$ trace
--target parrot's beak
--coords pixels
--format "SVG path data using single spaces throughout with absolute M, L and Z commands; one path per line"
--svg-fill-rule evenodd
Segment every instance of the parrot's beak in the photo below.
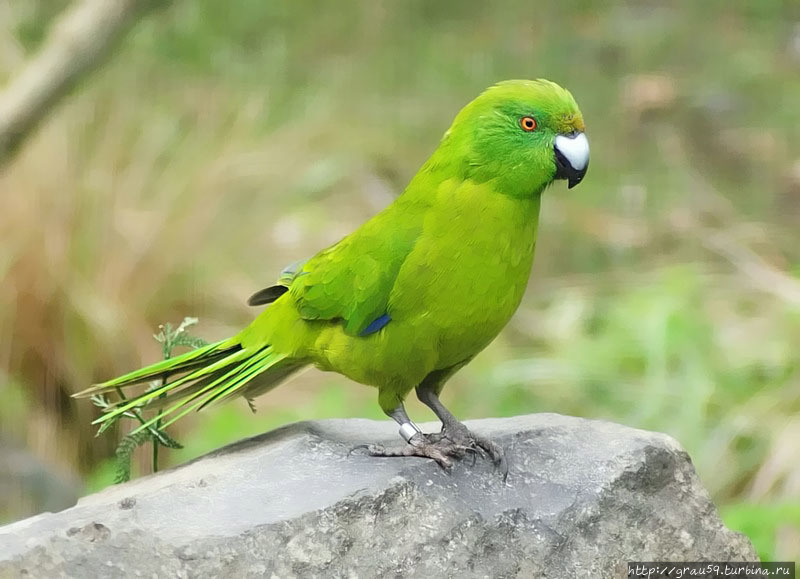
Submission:
M 587 170 L 589 162 L 589 147 L 588 140 L 583 132 L 574 132 L 567 134 L 560 134 L 556 136 L 554 143 L 555 160 L 557 169 L 555 179 L 568 179 L 568 188 L 571 188 L 581 182 Z

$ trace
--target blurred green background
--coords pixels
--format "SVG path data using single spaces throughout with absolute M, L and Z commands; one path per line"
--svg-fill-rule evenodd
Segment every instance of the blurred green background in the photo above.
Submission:
M 502 335 L 446 387 L 443 400 L 463 419 L 547 411 L 603 419 L 670 433 L 686 448 L 729 525 L 749 534 L 765 559 L 800 558 L 800 72 L 800 3 L 787 0 L 709 0 L 529 2 L 437 1 L 272 2 L 261 0 L 178 0 L 142 21 L 106 65 L 55 111 L 0 178 L 0 522 L 63 506 L 73 496 L 111 484 L 115 436 L 94 438 L 92 404 L 68 398 L 72 392 L 159 358 L 160 346 L 151 338 L 159 324 L 197 315 L 195 333 L 209 340 L 227 337 L 256 315 L 244 301 L 286 265 L 336 241 L 397 196 L 433 148 L 459 108 L 490 84 L 508 78 L 546 77 L 569 87 L 582 107 L 592 148 L 592 165 L 584 183 L 572 191 L 560 184 L 546 192 L 534 274 L 520 311 Z M 253 416 L 243 400 L 188 418 L 177 433 L 186 449 L 162 454 L 162 466 L 179 463 L 224 444 L 295 420 L 335 416 L 382 418 L 373 391 L 334 375 L 311 371 L 261 399 Z M 0 82 L 10 77 L 38 47 L 64 0 L 0 0 Z M 420 421 L 434 417 L 414 400 L 408 410 Z M 140 452 L 137 473 L 148 473 L 148 453 Z

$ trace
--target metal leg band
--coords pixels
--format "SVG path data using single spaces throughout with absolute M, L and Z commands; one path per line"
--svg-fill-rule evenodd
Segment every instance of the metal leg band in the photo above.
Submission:
M 399 433 L 404 440 L 408 442 L 417 434 L 421 434 L 421 430 L 412 422 L 407 422 L 400 425 Z

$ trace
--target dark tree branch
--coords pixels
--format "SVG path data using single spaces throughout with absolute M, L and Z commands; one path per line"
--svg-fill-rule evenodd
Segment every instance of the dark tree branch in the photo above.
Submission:
M 159 4 L 167 4 L 166 0 L 157 3 L 153 0 L 80 0 L 65 11 L 54 25 L 43 46 L 10 81 L 0 96 L 0 168 L 10 161 L 26 139 L 57 104 L 78 82 L 97 68 L 129 30 L 145 12 Z

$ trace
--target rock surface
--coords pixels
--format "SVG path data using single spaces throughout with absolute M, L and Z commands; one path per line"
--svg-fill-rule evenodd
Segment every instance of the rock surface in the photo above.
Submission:
M 398 444 L 395 424 L 353 419 L 298 423 L 227 447 L 185 465 L 88 496 L 66 511 L 44 514 L 0 528 L 0 577 L 415 577 L 625 577 L 627 561 L 758 560 L 748 539 L 725 528 L 685 453 L 670 437 L 603 422 L 543 414 L 470 422 L 470 427 L 504 445 L 511 468 L 507 482 L 485 461 L 459 463 L 449 475 L 427 460 L 412 458 L 381 459 L 348 452 L 356 444 L 377 441 Z

